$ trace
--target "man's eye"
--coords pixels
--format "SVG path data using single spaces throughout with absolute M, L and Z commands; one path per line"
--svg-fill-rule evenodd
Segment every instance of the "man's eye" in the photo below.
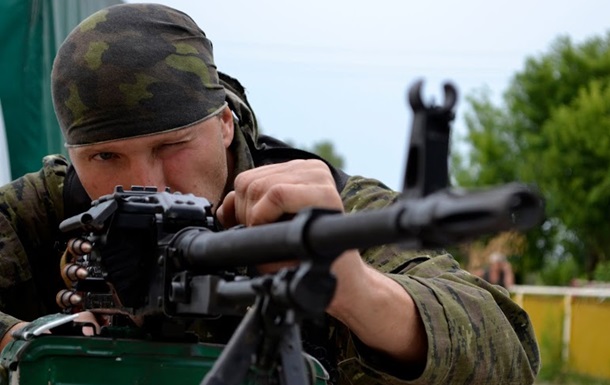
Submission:
M 103 152 L 96 154 L 94 157 L 94 159 L 101 160 L 109 160 L 113 158 L 115 154 L 111 152 Z
M 167 143 L 162 146 L 162 148 L 171 148 L 176 147 L 185 143 L 184 141 L 181 141 L 177 142 Z
M 184 146 L 186 142 L 184 141 L 181 141 L 177 142 L 165 143 L 156 148 L 156 152 L 160 155 L 165 154 L 170 154 L 180 150 Z

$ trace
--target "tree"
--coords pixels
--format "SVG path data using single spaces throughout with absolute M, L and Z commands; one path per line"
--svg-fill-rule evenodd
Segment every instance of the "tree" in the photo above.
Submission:
M 468 98 L 469 108 L 466 120 L 467 132 L 464 139 L 470 147 L 467 153 L 457 153 L 452 160 L 453 177 L 457 184 L 467 187 L 503 183 L 513 180 L 535 183 L 545 196 L 548 220 L 540 228 L 529 235 L 531 257 L 540 259 L 542 254 L 547 261 L 559 260 L 571 254 L 591 277 L 597 263 L 610 259 L 610 222 L 605 217 L 610 207 L 610 113 L 610 33 L 605 37 L 594 37 L 576 46 L 567 36 L 558 38 L 547 53 L 527 59 L 524 70 L 514 76 L 503 98 L 503 105 L 495 106 L 491 103 L 488 92 L 483 91 Z
M 314 143 L 311 147 L 305 146 L 296 146 L 292 140 L 288 139 L 284 142 L 291 146 L 296 147 L 315 154 L 321 157 L 333 166 L 340 169 L 345 166 L 345 162 L 343 156 L 335 152 L 334 146 L 332 142 L 327 140 L 322 140 Z
M 318 155 L 326 160 L 335 167 L 340 168 L 344 168 L 344 159 L 341 155 L 336 153 L 334 147 L 333 143 L 329 141 L 320 141 L 313 144 L 313 146 L 308 150 Z

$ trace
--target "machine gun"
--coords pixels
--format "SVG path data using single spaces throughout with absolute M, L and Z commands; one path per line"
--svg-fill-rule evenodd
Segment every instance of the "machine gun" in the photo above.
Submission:
M 395 243 L 407 248 L 435 248 L 456 244 L 485 235 L 512 229 L 525 230 L 538 224 L 543 214 L 543 204 L 538 194 L 527 186 L 516 183 L 478 191 L 465 191 L 449 188 L 447 161 L 450 129 L 457 92 L 451 84 L 444 84 L 445 101 L 442 106 L 427 106 L 421 99 L 422 82 L 417 82 L 410 90 L 408 98 L 414 113 L 403 194 L 396 202 L 383 209 L 346 214 L 314 208 L 303 210 L 290 220 L 260 226 L 220 229 L 212 214 L 211 205 L 205 198 L 158 191 L 152 187 L 117 188 L 114 193 L 96 200 L 87 212 L 65 220 L 60 227 L 63 231 L 82 230 L 87 247 L 71 269 L 75 280 L 74 289 L 60 293 L 57 298 L 68 309 L 94 310 L 103 308 L 116 310 L 112 316 L 126 316 L 130 319 L 161 313 L 166 321 L 235 315 L 243 317 L 226 346 L 216 348 L 217 357 L 211 365 L 190 364 L 203 379 L 200 384 L 222 384 L 263 383 L 301 385 L 326 382 L 329 376 L 314 359 L 302 354 L 300 324 L 304 319 L 320 317 L 332 299 L 336 281 L 330 270 L 333 261 L 345 250 Z M 67 337 L 39 336 L 52 323 L 63 325 L 74 321 L 74 314 L 67 313 L 33 324 L 16 335 L 17 341 L 2 353 L 2 363 L 11 373 L 21 369 L 22 384 L 25 365 L 31 358 L 35 343 L 48 340 L 45 348 L 60 351 Z M 130 356 L 120 337 L 126 323 L 111 320 L 103 329 L 111 339 L 81 337 L 70 345 L 86 352 L 104 351 L 106 356 L 121 361 Z M 300 261 L 298 265 L 281 269 L 278 273 L 259 276 L 247 274 L 247 266 L 296 259 Z M 203 355 L 199 350 L 203 344 L 190 343 L 188 352 L 181 350 L 182 358 Z M 174 332 L 153 334 L 161 339 L 177 336 L 174 328 Z M 135 377 L 124 376 L 118 383 L 133 383 Z M 150 349 L 158 342 L 154 338 L 145 345 Z M 176 353 L 167 363 L 180 356 Z M 39 377 L 50 383 L 49 377 Z M 114 341 L 111 349 L 108 340 Z

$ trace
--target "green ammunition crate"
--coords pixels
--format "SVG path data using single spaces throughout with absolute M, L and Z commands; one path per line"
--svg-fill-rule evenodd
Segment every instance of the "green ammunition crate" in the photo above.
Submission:
M 0 354 L 0 385 L 111 385 L 178 384 L 182 385 L 199 384 L 210 369 L 222 351 L 222 345 L 194 343 L 175 343 L 109 338 L 42 335 L 28 341 L 18 340 L 10 343 Z M 326 385 L 328 380 L 328 374 L 315 358 L 307 357 L 310 370 L 313 374 L 312 383 L 316 385 Z M 242 384 L 247 385 L 255 385 L 267 381 L 258 381 L 252 370 Z

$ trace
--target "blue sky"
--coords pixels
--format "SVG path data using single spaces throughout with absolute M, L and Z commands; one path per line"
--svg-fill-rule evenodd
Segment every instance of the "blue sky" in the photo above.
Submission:
M 264 132 L 299 145 L 309 146 L 319 140 L 329 140 L 346 160 L 346 172 L 377 178 L 396 189 L 401 189 L 411 115 L 405 97 L 408 87 L 419 78 L 424 80 L 424 98 L 442 103 L 441 84 L 449 80 L 457 86 L 460 95 L 454 131 L 463 130 L 464 96 L 488 86 L 495 100 L 499 100 L 512 75 L 521 70 L 527 56 L 536 56 L 548 51 L 552 42 L 560 35 L 569 35 L 576 43 L 593 36 L 603 36 L 610 28 L 610 2 L 600 0 L 566 1 L 482 1 L 332 0 L 311 0 L 298 2 L 283 0 L 260 0 L 204 1 L 170 0 L 153 2 L 166 4 L 190 14 L 213 42 L 217 67 L 243 82 Z

